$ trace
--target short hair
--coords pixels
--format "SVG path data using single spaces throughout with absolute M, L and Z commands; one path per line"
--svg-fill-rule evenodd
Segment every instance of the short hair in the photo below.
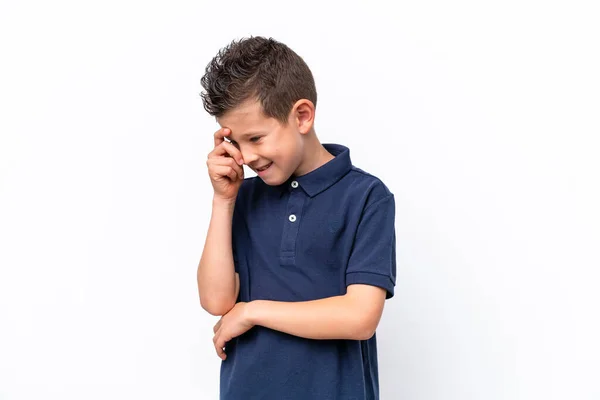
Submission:
M 295 102 L 304 98 L 310 100 L 316 108 L 317 94 L 313 76 L 305 61 L 286 45 L 271 38 L 249 36 L 251 37 L 234 40 L 227 46 L 219 50 L 217 54 L 208 64 L 201 82 L 204 89 L 201 96 L 205 110 L 212 116 L 219 117 L 248 100 L 259 100 L 265 116 L 274 118 L 286 126 L 289 113 Z

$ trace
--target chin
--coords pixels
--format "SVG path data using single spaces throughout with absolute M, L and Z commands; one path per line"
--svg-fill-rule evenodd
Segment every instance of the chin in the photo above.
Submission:
M 263 182 L 270 186 L 277 186 L 282 184 L 286 182 L 289 177 L 283 177 L 281 175 L 277 176 L 272 176 L 262 177 L 258 177 L 263 180 Z
M 263 180 L 263 182 L 270 186 L 276 186 L 280 185 L 286 181 L 284 180 L 280 180 L 278 179 L 276 180 L 272 178 L 266 178 L 258 177 Z

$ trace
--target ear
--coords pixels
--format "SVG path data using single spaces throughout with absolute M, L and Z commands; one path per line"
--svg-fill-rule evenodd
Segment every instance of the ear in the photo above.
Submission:
M 315 111 L 315 107 L 311 100 L 305 99 L 301 99 L 296 102 L 292 108 L 290 118 L 290 122 L 294 124 L 298 129 L 301 134 L 305 134 L 309 132 L 312 128 L 314 123 Z

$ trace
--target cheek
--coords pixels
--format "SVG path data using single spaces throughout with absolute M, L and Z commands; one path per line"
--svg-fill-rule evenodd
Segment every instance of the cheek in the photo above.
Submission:
M 296 164 L 301 160 L 302 156 L 302 150 L 301 143 L 297 143 L 292 140 L 288 140 L 283 143 L 280 141 L 278 141 L 277 145 L 273 146 L 269 152 L 269 154 L 263 154 L 267 157 L 281 168 L 291 167 Z
M 281 152 L 279 147 L 274 147 L 269 153 L 268 157 L 271 161 L 276 162 L 280 161 L 281 156 Z

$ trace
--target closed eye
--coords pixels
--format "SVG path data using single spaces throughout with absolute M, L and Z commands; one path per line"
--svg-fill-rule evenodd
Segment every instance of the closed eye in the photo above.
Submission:
M 257 136 L 250 138 L 250 142 L 257 143 L 261 138 L 260 136 Z

